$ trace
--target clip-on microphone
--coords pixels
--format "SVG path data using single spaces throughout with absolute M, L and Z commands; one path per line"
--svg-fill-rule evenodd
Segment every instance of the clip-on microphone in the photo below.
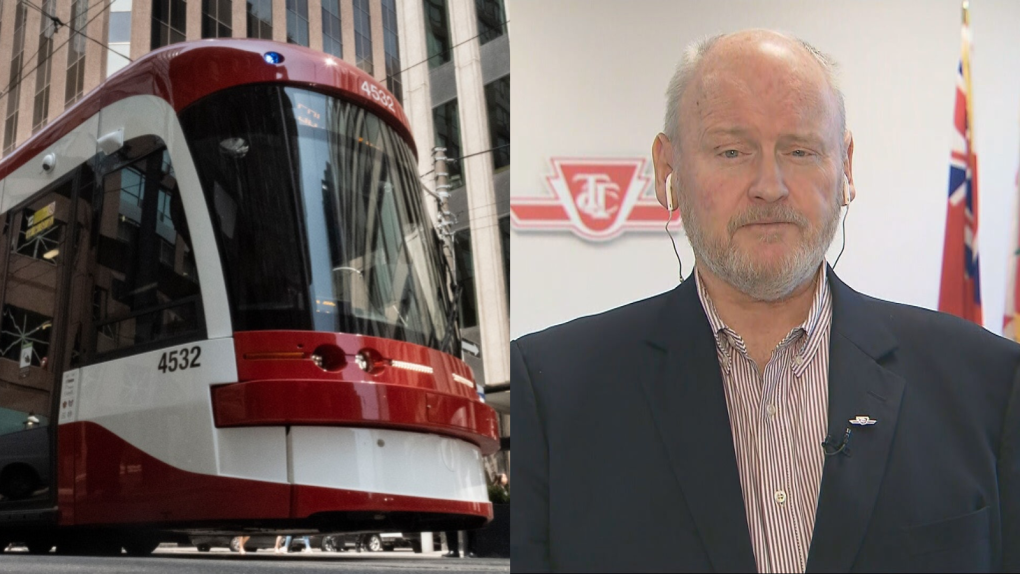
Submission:
M 841 453 L 848 457 L 850 457 L 849 443 L 851 435 L 851 430 L 848 426 L 841 441 L 837 441 L 831 434 L 826 436 L 824 441 L 821 444 L 826 457 L 833 456 Z

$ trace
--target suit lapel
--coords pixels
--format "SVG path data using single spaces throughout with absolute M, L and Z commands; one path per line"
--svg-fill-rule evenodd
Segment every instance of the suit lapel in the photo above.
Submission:
M 652 356 L 648 363 L 652 370 L 650 376 L 642 377 L 642 388 L 671 465 L 714 569 L 718 571 L 756 571 L 756 565 L 749 534 L 720 369 L 713 335 L 697 294 L 693 277 L 677 288 L 665 299 L 665 308 L 649 338 Z
M 896 349 L 896 339 L 884 325 L 882 318 L 872 311 L 863 298 L 836 278 L 830 268 L 829 273 L 833 298 L 833 319 L 830 344 L 828 429 L 830 436 L 843 437 L 846 428 L 851 428 L 848 457 L 842 454 L 826 457 L 819 496 L 814 531 L 807 563 L 807 571 L 847 571 L 851 569 L 866 532 L 882 481 L 896 427 L 900 404 L 905 382 L 900 376 L 883 367 L 879 361 Z M 848 421 L 859 415 L 866 415 L 878 422 L 873 426 L 853 426 Z

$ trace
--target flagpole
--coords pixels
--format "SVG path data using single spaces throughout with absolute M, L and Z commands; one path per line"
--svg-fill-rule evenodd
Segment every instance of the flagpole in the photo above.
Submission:
M 974 233 L 972 240 L 972 257 L 977 258 L 979 246 L 978 228 L 979 214 L 978 180 L 973 111 L 974 92 L 972 88 L 970 63 L 971 41 L 972 33 L 970 29 L 969 0 L 962 0 L 962 69 L 966 96 L 965 101 L 967 124 L 965 139 L 967 147 L 967 168 L 973 170 L 970 176 L 972 191 L 971 204 L 972 210 L 971 214 Z M 973 289 L 980 291 L 980 282 L 975 275 Z M 980 292 L 974 295 L 979 301 L 983 299 Z M 983 317 L 974 321 L 983 326 Z M 983 315 L 979 307 L 978 315 Z
M 962 36 L 963 74 L 965 87 L 967 96 L 966 101 L 967 128 L 968 156 L 974 155 L 974 138 L 972 104 L 973 93 L 971 80 L 969 54 L 970 48 L 969 0 L 963 0 L 962 5 L 962 16 L 963 32 Z M 977 213 L 977 205 L 974 205 L 975 217 Z

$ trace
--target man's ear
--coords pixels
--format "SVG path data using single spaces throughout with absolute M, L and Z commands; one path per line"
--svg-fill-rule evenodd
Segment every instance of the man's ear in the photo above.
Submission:
M 851 130 L 846 130 L 844 136 L 844 146 L 847 150 L 843 162 L 843 171 L 846 176 L 849 183 L 850 197 L 851 202 L 856 197 L 856 193 L 853 176 L 852 164 L 854 144 Z
M 671 201 L 674 210 L 677 206 L 678 198 L 676 194 L 676 183 L 673 182 L 670 190 L 666 190 L 666 179 L 668 175 L 674 172 L 673 159 L 673 148 L 672 144 L 665 134 L 659 132 L 653 141 L 652 150 L 652 158 L 654 170 L 654 177 L 655 191 L 657 199 L 662 206 L 668 209 L 670 204 L 667 200 L 667 193 L 672 194 Z

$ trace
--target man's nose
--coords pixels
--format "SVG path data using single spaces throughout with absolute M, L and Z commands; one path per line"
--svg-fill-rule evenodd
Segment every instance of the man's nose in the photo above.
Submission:
M 757 175 L 749 190 L 749 194 L 753 200 L 758 200 L 768 202 L 774 202 L 786 197 L 789 193 L 784 181 L 781 168 L 776 158 L 768 154 L 764 154 L 758 165 Z

